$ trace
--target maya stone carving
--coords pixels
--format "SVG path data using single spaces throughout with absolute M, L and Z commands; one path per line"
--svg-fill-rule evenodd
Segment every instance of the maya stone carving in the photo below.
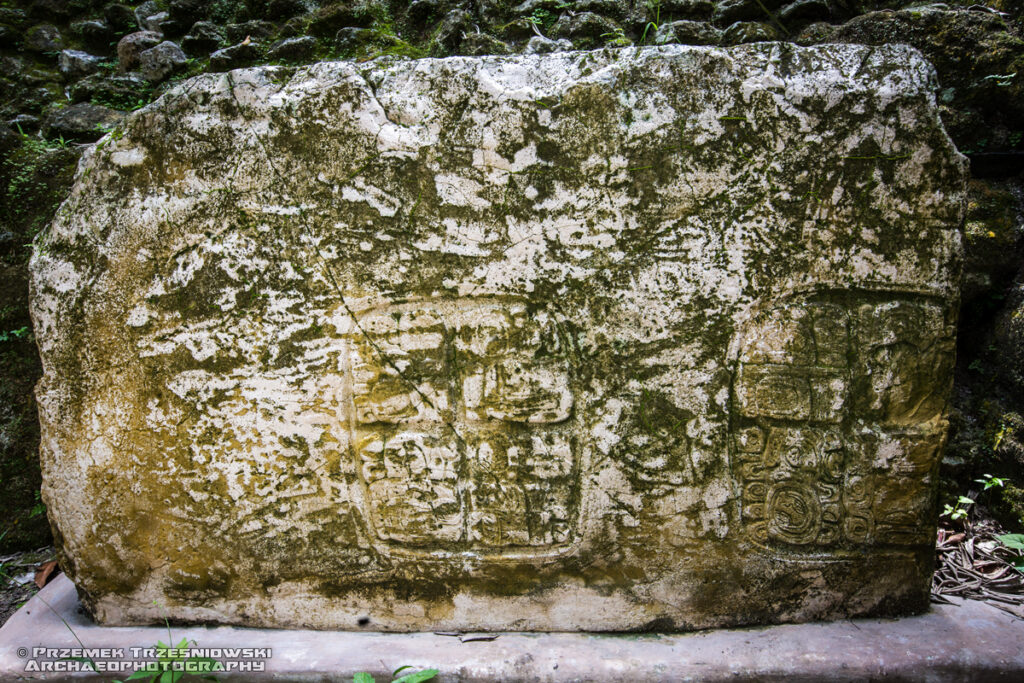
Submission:
M 672 46 L 506 57 L 324 63 L 302 68 L 266 67 L 198 77 L 183 83 L 86 153 L 70 198 L 37 243 L 32 266 L 33 312 L 45 373 L 39 388 L 45 496 L 65 566 L 92 615 L 107 625 L 173 619 L 258 625 L 386 629 L 667 630 L 916 611 L 927 606 L 935 522 L 935 471 L 945 436 L 958 298 L 964 165 L 938 121 L 931 67 L 910 47 L 795 46 L 767 43 L 725 49 Z

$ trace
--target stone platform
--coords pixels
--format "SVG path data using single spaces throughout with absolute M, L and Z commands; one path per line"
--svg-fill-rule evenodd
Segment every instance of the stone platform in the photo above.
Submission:
M 959 606 L 937 606 L 923 616 L 899 619 L 875 619 L 715 631 L 676 635 L 616 635 L 504 633 L 491 640 L 474 640 L 472 635 L 396 634 L 235 628 L 171 627 L 174 642 L 187 638 L 202 648 L 268 648 L 271 655 L 241 660 L 264 665 L 264 672 L 238 671 L 217 674 L 220 681 L 351 681 L 355 672 L 368 671 L 380 682 L 399 666 L 440 669 L 439 682 L 470 681 L 742 681 L 1024 681 L 1024 623 L 986 604 L 968 600 Z M 131 659 L 130 648 L 147 648 L 169 636 L 166 627 L 100 627 L 81 613 L 72 583 L 62 575 L 31 600 L 0 629 L 0 681 L 32 680 L 69 681 L 124 679 L 128 674 L 109 675 L 53 673 L 24 673 L 34 647 L 69 648 L 78 645 L 63 620 L 88 648 L 125 648 L 124 661 Z M 28 649 L 28 656 L 19 656 L 20 647 Z

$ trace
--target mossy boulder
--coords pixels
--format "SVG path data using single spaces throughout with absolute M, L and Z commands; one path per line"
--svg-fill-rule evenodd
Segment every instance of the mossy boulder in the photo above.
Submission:
M 35 246 L 31 269 L 33 323 L 46 373 L 38 387 L 44 488 L 62 562 L 92 616 L 108 625 L 173 620 L 299 627 L 386 629 L 677 629 L 913 612 L 927 609 L 936 520 L 935 487 L 953 365 L 966 168 L 938 119 L 934 71 L 912 47 L 761 43 L 728 49 L 671 46 L 496 57 L 322 63 L 306 67 L 263 67 L 201 76 L 173 88 L 86 152 L 71 195 Z
M 941 88 L 939 100 L 944 122 L 960 148 L 968 152 L 1007 146 L 1014 132 L 1024 131 L 1024 40 L 998 15 L 988 12 L 953 9 L 937 5 L 896 11 L 872 12 L 859 16 L 840 26 L 814 25 L 795 37 L 795 41 L 802 44 L 839 42 L 872 45 L 906 43 L 918 48 L 936 67 Z M 1003 139 L 993 138 L 997 132 Z

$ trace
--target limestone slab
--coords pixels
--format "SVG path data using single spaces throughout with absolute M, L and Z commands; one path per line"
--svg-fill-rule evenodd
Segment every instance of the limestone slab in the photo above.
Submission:
M 918 617 L 775 626 L 685 634 L 626 635 L 501 633 L 491 642 L 430 633 L 390 634 L 214 627 L 172 627 L 173 640 L 188 639 L 197 648 L 213 651 L 246 648 L 263 651 L 260 657 L 219 658 L 228 669 L 216 675 L 222 683 L 276 681 L 282 683 L 351 682 L 354 672 L 369 672 L 379 681 L 391 681 L 390 673 L 401 666 L 439 669 L 438 683 L 601 681 L 605 683 L 661 683 L 730 681 L 843 683 L 869 680 L 932 683 L 1015 681 L 1024 680 L 1024 622 L 982 602 L 966 601 L 959 606 L 941 605 Z M 131 657 L 132 648 L 146 648 L 168 639 L 165 627 L 106 627 L 96 625 L 81 612 L 72 584 L 63 575 L 46 587 L 40 596 L 55 609 L 51 611 L 36 596 L 0 629 L 0 680 L 108 681 L 110 676 L 26 672 L 29 657 L 18 656 L 19 647 L 73 648 L 79 646 L 60 618 L 68 623 L 87 648 L 124 648 L 126 664 L 133 668 L 152 660 Z M 238 671 L 243 662 L 262 663 L 262 671 Z
M 61 558 L 91 614 L 107 625 L 176 620 L 284 627 L 509 630 L 665 630 L 921 611 L 927 604 L 935 527 L 935 481 L 952 373 L 965 165 L 939 124 L 932 67 L 906 46 L 795 46 L 768 43 L 725 49 L 673 46 L 521 56 L 265 67 L 196 77 L 137 113 L 85 154 L 71 195 L 37 245 L 32 262 L 32 311 L 45 370 L 39 388 L 45 501 L 58 534 Z

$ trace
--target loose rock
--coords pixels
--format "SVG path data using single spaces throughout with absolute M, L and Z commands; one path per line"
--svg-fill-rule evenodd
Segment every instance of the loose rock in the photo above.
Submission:
M 555 23 L 550 32 L 553 37 L 560 38 L 586 38 L 594 40 L 606 35 L 611 36 L 622 29 L 616 22 L 591 12 L 583 12 L 578 14 L 564 15 Z
M 275 42 L 269 48 L 267 52 L 267 58 L 273 60 L 279 60 L 300 61 L 308 59 L 314 55 L 318 44 L 315 38 L 308 36 L 289 38 Z
M 24 40 L 24 47 L 29 50 L 38 53 L 54 53 L 60 51 L 63 46 L 63 40 L 59 31 L 56 27 L 51 24 L 42 24 L 32 27 L 26 34 Z
M 67 140 L 73 140 L 83 142 L 91 142 L 97 140 L 124 119 L 125 112 L 112 109 L 104 106 L 87 103 L 71 105 L 56 111 L 49 117 L 44 126 L 44 134 L 48 137 L 55 137 L 60 136 Z
M 711 24 L 706 22 L 701 22 L 682 20 L 659 26 L 654 38 L 656 44 L 666 44 L 675 43 L 689 45 L 711 45 L 718 44 L 722 38 L 722 32 Z
M 154 0 L 147 0 L 136 7 L 133 12 L 136 26 L 141 30 L 152 30 L 148 24 L 148 19 L 162 12 L 159 5 Z
M 736 22 L 728 27 L 723 33 L 721 40 L 722 45 L 734 45 L 748 43 L 778 40 L 779 34 L 775 27 L 770 24 L 759 22 Z
M 195 56 L 206 56 L 220 47 L 225 40 L 225 36 L 221 28 L 212 22 L 200 21 L 193 25 L 188 34 L 184 36 L 181 42 L 181 46 L 186 53 Z
M 109 53 L 110 49 L 110 45 L 115 39 L 117 35 L 108 23 L 102 20 L 87 20 L 72 23 L 69 28 L 74 35 L 80 36 L 83 42 L 92 49 L 105 53 Z
M 648 4 L 648 19 L 654 21 L 660 12 L 661 21 L 671 18 L 678 20 L 710 21 L 715 8 L 715 3 L 710 0 L 660 0 L 660 3 Z
M 242 41 L 247 37 L 257 41 L 264 40 L 274 35 L 277 29 L 273 23 L 259 20 L 255 20 L 242 23 L 228 24 L 225 28 L 227 39 L 232 43 L 237 43 Z
M 79 80 L 69 86 L 68 95 L 73 103 L 92 101 L 115 109 L 127 109 L 136 108 L 148 101 L 151 87 L 149 83 L 136 73 L 106 75 L 98 73 Z
M 118 42 L 117 49 L 119 67 L 122 73 L 138 68 L 139 62 L 139 55 L 144 51 L 154 47 L 162 42 L 162 34 L 150 31 L 139 31 L 125 36 Z
M 164 41 L 153 47 L 139 53 L 139 71 L 144 78 L 152 82 L 160 81 L 183 68 L 187 62 L 187 57 L 178 45 L 169 41 Z
M 461 47 L 464 53 L 468 55 L 506 55 L 512 52 L 511 46 L 493 36 L 483 33 L 474 32 L 466 35 Z
M 60 54 L 58 61 L 58 66 L 61 73 L 66 79 L 72 79 L 81 77 L 96 72 L 99 68 L 103 58 L 80 51 L 74 50 L 63 50 Z
M 535 36 L 527 42 L 523 54 L 548 54 L 558 52 L 565 52 L 573 49 L 572 42 L 566 39 L 554 40 L 541 36 Z
M 103 16 L 107 23 L 116 31 L 120 33 L 130 32 L 138 26 L 133 10 L 129 6 L 122 4 L 114 3 L 105 6 L 103 10 Z
M 250 42 L 243 42 L 217 51 L 210 55 L 210 71 L 224 71 L 252 64 L 261 57 L 261 51 L 257 44 Z

